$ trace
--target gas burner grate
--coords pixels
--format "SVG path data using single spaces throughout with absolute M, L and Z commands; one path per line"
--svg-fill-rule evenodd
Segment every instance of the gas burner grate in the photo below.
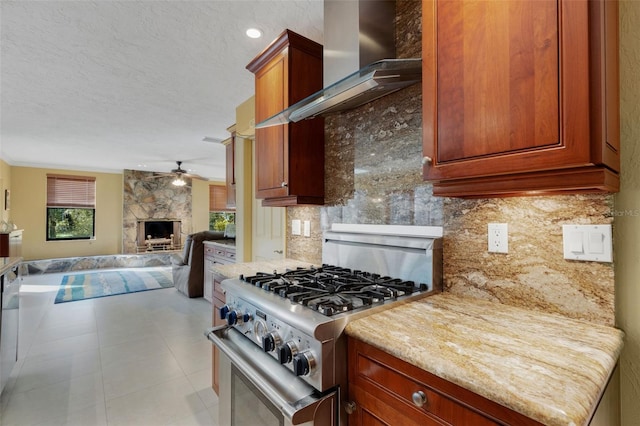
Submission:
M 416 291 L 427 289 L 426 285 L 422 284 L 416 288 L 415 282 L 402 280 L 364 271 L 356 270 L 326 264 L 321 267 L 301 268 L 292 269 L 282 273 L 258 273 L 253 276 L 240 276 L 241 280 L 295 303 L 305 305 L 319 312 L 329 316 L 388 300 L 393 300 Z

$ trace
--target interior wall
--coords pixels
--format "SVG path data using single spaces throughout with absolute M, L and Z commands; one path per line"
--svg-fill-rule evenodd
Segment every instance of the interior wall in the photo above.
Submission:
M 640 344 L 640 285 L 638 277 L 640 277 L 640 120 L 640 81 L 637 76 L 640 64 L 640 2 L 630 0 L 620 2 L 620 73 L 621 95 L 621 140 L 622 144 L 621 189 L 615 198 L 616 225 L 614 229 L 614 247 L 616 282 L 616 315 L 617 325 L 626 332 L 625 343 L 620 362 L 621 424 L 627 426 L 640 425 Z
M 102 173 L 10 166 L 11 196 L 11 219 L 20 229 L 24 229 L 22 254 L 25 260 L 31 260 L 83 256 L 120 254 L 122 245 L 122 207 L 123 203 L 122 188 L 122 174 Z M 96 192 L 95 239 L 66 241 L 46 241 L 46 173 L 73 175 L 92 176 L 96 178 Z
M 218 185 L 225 185 L 225 182 L 213 181 L 207 181 L 196 179 L 192 179 L 192 228 L 190 232 L 197 232 L 207 230 L 209 229 L 209 185 L 215 184 Z

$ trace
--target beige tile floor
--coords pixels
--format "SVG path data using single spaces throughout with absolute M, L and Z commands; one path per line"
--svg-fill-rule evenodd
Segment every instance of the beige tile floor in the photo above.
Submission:
M 211 324 L 211 305 L 202 298 L 189 299 L 172 288 L 58 304 L 53 303 L 59 285 L 64 274 L 47 274 L 23 278 L 21 295 L 19 358 L 7 386 L 0 397 L 0 425 L 137 425 L 217 425 L 218 398 L 211 389 L 211 346 L 202 333 Z

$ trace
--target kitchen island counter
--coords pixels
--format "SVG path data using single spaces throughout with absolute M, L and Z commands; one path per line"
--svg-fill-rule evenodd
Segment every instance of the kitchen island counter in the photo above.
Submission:
M 542 313 L 497 303 L 444 293 L 370 315 L 349 323 L 346 329 L 348 335 L 380 349 L 400 359 L 547 425 L 582 425 L 587 423 L 595 409 L 618 359 L 623 343 L 623 332 L 617 329 L 561 316 Z
M 225 279 L 230 278 L 237 278 L 241 275 L 250 276 L 255 275 L 259 272 L 264 272 L 269 273 L 276 271 L 281 273 L 286 271 L 288 269 L 293 269 L 299 267 L 307 268 L 313 265 L 312 263 L 288 258 L 283 259 L 252 262 L 247 262 L 224 265 L 216 264 L 212 266 L 212 271 L 219 276 Z M 318 266 L 322 265 L 314 265 Z
M 8 272 L 16 266 L 22 261 L 22 257 L 1 257 L 0 260 L 0 276 L 1 276 Z

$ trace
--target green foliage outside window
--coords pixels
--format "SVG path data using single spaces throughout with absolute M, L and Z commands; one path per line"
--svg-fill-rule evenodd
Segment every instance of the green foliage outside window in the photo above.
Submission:
M 47 240 L 89 239 L 94 237 L 95 213 L 95 209 L 87 208 L 57 208 L 47 207 Z
M 224 231 L 227 224 L 235 223 L 235 213 L 215 212 L 210 212 L 209 221 L 209 230 L 218 231 Z

